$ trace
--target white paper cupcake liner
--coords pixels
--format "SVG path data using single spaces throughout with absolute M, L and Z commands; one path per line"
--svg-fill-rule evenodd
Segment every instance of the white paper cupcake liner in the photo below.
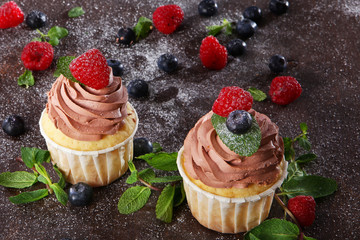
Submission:
M 178 153 L 177 164 L 179 172 L 183 179 L 184 187 L 188 204 L 193 215 L 201 225 L 213 230 L 224 233 L 236 233 L 248 231 L 258 225 L 268 217 L 275 191 L 282 183 L 287 175 L 287 162 L 284 160 L 282 177 L 271 187 L 265 191 L 257 195 L 241 198 L 232 198 L 224 197 L 207 192 L 191 181 L 186 174 L 183 168 L 181 160 L 184 147 L 182 147 Z
M 84 182 L 94 187 L 104 186 L 109 184 L 124 174 L 128 168 L 128 161 L 133 158 L 133 139 L 138 127 L 138 117 L 134 108 L 128 103 L 134 111 L 136 119 L 136 125 L 132 134 L 124 141 L 112 147 L 96 151 L 79 151 L 70 149 L 62 146 L 56 143 L 48 137 L 42 127 L 41 122 L 43 115 L 46 110 L 43 111 L 39 122 L 41 135 L 45 138 L 48 149 L 51 155 L 52 163 L 57 165 L 60 170 L 63 174 L 67 182 L 74 184 L 80 182 Z

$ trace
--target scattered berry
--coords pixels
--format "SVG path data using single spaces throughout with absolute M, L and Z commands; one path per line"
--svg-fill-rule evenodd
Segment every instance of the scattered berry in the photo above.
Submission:
M 247 132 L 251 127 L 252 122 L 252 118 L 250 114 L 246 111 L 242 110 L 234 110 L 236 111 L 232 111 L 227 118 L 226 123 L 226 125 L 229 131 L 235 134 L 242 134 Z
M 217 3 L 213 0 L 203 0 L 199 3 L 198 7 L 198 11 L 201 16 L 208 17 L 212 16 L 216 14 L 218 9 Z
M 113 71 L 113 75 L 116 76 L 122 76 L 124 70 L 124 66 L 123 65 L 120 61 L 112 59 L 108 59 L 107 62 L 108 66 L 110 66 L 111 67 Z
M 256 6 L 251 6 L 247 8 L 246 8 L 244 12 L 243 13 L 244 18 L 250 19 L 251 20 L 255 22 L 259 22 L 260 21 L 262 17 L 262 13 L 261 9 Z
M 0 29 L 4 29 L 14 27 L 20 24 L 24 21 L 24 15 L 22 11 L 15 2 L 11 1 L 4 3 L 0 8 Z
M 301 95 L 302 89 L 299 83 L 295 78 L 288 76 L 280 76 L 273 79 L 270 88 L 269 94 L 273 102 L 280 105 L 286 105 L 292 102 L 298 98 Z
M 232 112 L 236 110 L 243 110 L 247 111 L 250 110 L 253 102 L 253 99 L 250 93 L 246 91 L 241 88 L 234 86 L 230 87 L 226 87 L 222 88 L 218 97 L 215 101 L 212 108 L 212 111 L 217 114 L 223 117 L 228 117 L 228 115 Z
M 45 26 L 47 21 L 47 16 L 46 14 L 42 12 L 37 10 L 32 10 L 27 16 L 25 21 L 28 26 L 33 29 L 37 29 Z
M 271 0 L 269 4 L 269 7 L 270 11 L 278 15 L 280 15 L 286 13 L 289 7 L 289 1 L 285 0 Z
M 140 79 L 136 79 L 136 80 L 131 81 L 127 87 L 127 90 L 130 97 L 137 98 L 147 97 L 149 94 L 149 88 L 147 82 L 144 82 L 146 81 Z
M 160 70 L 164 71 L 168 73 L 172 72 L 176 70 L 178 65 L 178 59 L 173 55 L 168 53 L 161 55 L 158 59 L 157 64 Z
M 283 72 L 286 68 L 287 66 L 287 62 L 284 56 L 279 55 L 275 55 L 271 57 L 269 63 L 269 67 L 272 72 L 277 73 Z
M 227 50 L 229 54 L 235 57 L 239 56 L 245 53 L 246 49 L 246 43 L 240 39 L 232 39 L 226 46 Z
M 220 44 L 216 38 L 212 36 L 208 36 L 202 40 L 202 43 L 200 47 L 200 58 L 204 66 L 210 69 L 219 70 L 225 67 L 227 63 L 227 51 L 225 47 Z
M 182 10 L 179 6 L 175 5 L 165 5 L 159 7 L 154 11 L 153 16 L 153 23 L 156 28 L 161 32 L 165 34 L 170 34 L 176 30 L 182 22 L 184 18 L 184 14 Z
M 257 24 L 253 21 L 249 19 L 245 18 L 237 22 L 236 28 L 237 32 L 242 39 L 247 39 L 253 36 L 255 32 L 257 29 Z
M 24 123 L 23 119 L 19 116 L 15 115 L 11 115 L 6 118 L 5 119 L 2 124 L 2 128 L 6 134 L 7 134 L 11 136 L 18 136 L 24 133 L 25 131 Z
M 296 218 L 301 226 L 306 227 L 304 226 L 309 226 L 314 222 L 315 218 L 315 211 L 316 203 L 313 197 L 309 196 L 300 195 L 293 198 L 289 199 L 287 207 L 293 214 Z
M 148 153 L 152 153 L 153 152 L 153 148 L 152 144 L 148 139 L 144 138 L 135 138 L 133 143 L 134 147 L 134 158 Z
M 54 52 L 53 48 L 49 43 L 45 42 L 31 42 L 25 46 L 21 55 L 21 59 L 23 62 L 25 67 L 30 70 L 37 70 L 39 71 L 47 69 L 51 64 L 54 56 Z
M 117 39 L 118 42 L 125 45 L 130 45 L 134 43 L 136 38 L 135 32 L 130 28 L 120 28 L 117 35 L 118 38 Z
M 88 86 L 95 89 L 101 89 L 105 87 L 109 84 L 109 80 L 110 70 L 108 66 L 105 58 L 102 54 L 98 49 L 91 49 L 86 52 L 73 60 L 72 61 L 69 66 L 71 72 L 75 79 Z
M 90 203 L 92 199 L 93 195 L 93 191 L 92 187 L 85 183 L 81 182 L 71 186 L 69 189 L 69 201 L 72 205 L 77 206 L 84 206 Z

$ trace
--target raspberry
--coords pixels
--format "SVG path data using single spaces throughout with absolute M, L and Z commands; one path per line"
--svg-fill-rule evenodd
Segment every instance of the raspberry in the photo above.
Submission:
M 110 68 L 108 67 L 106 59 L 98 49 L 91 49 L 76 58 L 71 62 L 69 67 L 72 74 L 77 80 L 86 85 L 92 88 L 97 89 L 101 89 L 107 86 L 109 83 Z
M 20 24 L 24 21 L 24 14 L 22 11 L 15 2 L 11 1 L 4 4 L 0 7 L 0 29 L 4 29 L 14 27 Z
M 176 30 L 177 28 L 182 22 L 184 18 L 184 14 L 182 10 L 179 6 L 175 5 L 166 5 L 158 7 L 154 12 L 153 15 L 153 23 L 156 28 L 161 32 L 165 34 L 170 34 Z
M 51 64 L 54 56 L 54 52 L 53 48 L 49 43 L 45 42 L 31 42 L 25 46 L 21 55 L 21 59 L 23 62 L 25 67 L 30 70 L 44 70 L 48 68 Z
M 271 84 L 269 93 L 272 101 L 280 105 L 286 105 L 292 102 L 298 98 L 301 95 L 302 89 L 300 85 L 296 79 L 292 77 L 288 76 L 280 76 L 273 79 Z
M 212 111 L 217 114 L 223 117 L 228 117 L 228 116 L 232 111 L 239 110 L 243 110 L 247 111 L 250 110 L 253 102 L 253 99 L 250 93 L 246 91 L 241 88 L 234 86 L 230 87 L 225 87 L 221 90 L 219 95 L 217 99 L 215 101 L 212 108 Z
M 302 195 L 289 199 L 287 207 L 291 211 L 298 221 L 300 225 L 304 227 L 306 226 L 310 226 L 313 222 L 315 218 L 315 208 L 316 204 L 314 198 L 311 196 L 305 196 Z
M 207 36 L 209 37 L 204 38 L 200 47 L 200 58 L 204 66 L 210 69 L 219 70 L 225 67 L 227 63 L 227 52 L 226 47 L 221 45 L 216 38 L 212 36 Z

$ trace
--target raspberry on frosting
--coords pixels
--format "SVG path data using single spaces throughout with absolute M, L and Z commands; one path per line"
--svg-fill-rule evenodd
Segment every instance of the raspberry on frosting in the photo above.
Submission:
M 176 30 L 182 22 L 184 18 L 184 14 L 182 10 L 179 6 L 175 5 L 165 5 L 159 7 L 154 11 L 153 16 L 153 23 L 156 28 L 161 32 L 165 34 L 170 34 Z
M 14 27 L 20 24 L 24 21 L 24 14 L 22 11 L 15 2 L 11 1 L 4 4 L 0 7 L 0 29 L 4 29 Z

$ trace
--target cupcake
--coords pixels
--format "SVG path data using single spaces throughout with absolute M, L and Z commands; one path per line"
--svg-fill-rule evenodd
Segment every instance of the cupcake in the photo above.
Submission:
M 133 156 L 133 137 L 138 127 L 138 118 L 135 110 L 128 101 L 128 96 L 126 88 L 122 83 L 120 77 L 113 76 L 111 68 L 107 65 L 105 57 L 96 49 L 91 49 L 71 62 L 56 80 L 48 94 L 48 101 L 46 107 L 41 116 L 39 124 L 41 133 L 45 139 L 53 164 L 57 165 L 67 181 L 73 184 L 80 182 L 84 182 L 92 186 L 103 186 L 112 182 L 125 173 L 128 168 L 128 162 Z
M 184 186 L 189 207 L 193 215 L 199 223 L 208 228 L 223 233 L 235 233 L 247 231 L 258 225 L 267 218 L 276 188 L 281 185 L 287 173 L 287 164 L 284 158 L 284 145 L 277 126 L 266 116 L 251 109 L 252 97 L 249 93 L 237 87 L 227 87 L 222 89 L 218 98 L 215 102 L 211 111 L 201 118 L 189 132 L 184 142 L 184 146 L 179 151 L 177 162 L 179 171 L 184 180 Z

